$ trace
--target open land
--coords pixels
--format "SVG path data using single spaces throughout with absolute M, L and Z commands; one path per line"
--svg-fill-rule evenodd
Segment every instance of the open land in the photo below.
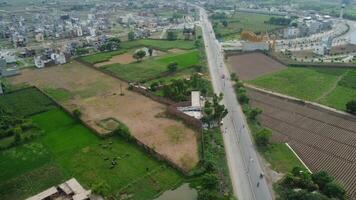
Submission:
M 231 72 L 233 72 L 237 74 L 241 80 L 251 80 L 256 78 L 259 76 L 279 71 L 286 68 L 284 65 L 265 55 L 261 53 L 248 53 L 250 54 L 245 54 L 232 56 L 228 58 L 228 62 L 229 66 Z
M 150 58 L 140 62 L 135 62 L 127 65 L 115 64 L 103 66 L 104 69 L 109 71 L 126 80 L 135 81 L 141 81 L 153 79 L 157 78 L 163 74 L 163 73 L 167 73 L 167 65 L 173 62 L 177 62 L 178 66 L 178 70 L 184 70 L 192 67 L 195 65 L 200 64 L 200 52 L 197 50 L 190 50 L 187 51 L 176 53 L 166 55 L 155 58 Z
M 220 21 L 221 20 L 213 20 L 214 25 L 214 30 L 217 36 L 226 40 L 229 39 L 239 39 L 241 31 L 250 31 L 256 33 L 262 33 L 274 31 L 282 27 L 282 26 L 268 24 L 264 22 L 268 21 L 272 17 L 276 17 L 272 15 L 257 14 L 255 13 L 237 12 L 237 13 L 230 17 L 226 19 L 228 23 L 227 27 L 224 27 Z
M 266 75 L 247 82 L 258 87 L 303 99 L 316 102 L 341 110 L 346 110 L 346 103 L 356 98 L 356 82 L 355 84 L 356 71 L 352 69 L 328 68 L 316 68 L 294 67 L 290 67 L 281 71 Z
M 356 173 L 355 157 L 356 159 L 356 119 L 349 117 L 342 117 L 333 113 L 319 110 L 300 104 L 253 90 L 248 91 L 252 106 L 260 107 L 264 111 L 260 117 L 262 125 L 273 130 L 274 139 L 280 142 L 287 142 L 293 148 L 306 164 L 313 172 L 324 170 L 328 172 L 336 178 L 340 183 L 344 185 L 350 197 L 355 199 L 356 195 L 355 175 Z
M 112 118 L 125 124 L 129 127 L 133 135 L 139 140 L 181 167 L 185 169 L 191 169 L 198 163 L 197 141 L 196 134 L 192 129 L 188 128 L 181 122 L 165 117 L 166 106 L 158 103 L 148 98 L 131 91 L 127 90 L 128 84 L 91 68 L 84 66 L 77 62 L 73 62 L 62 66 L 52 67 L 39 70 L 23 70 L 21 75 L 10 78 L 9 81 L 13 84 L 17 84 L 26 83 L 30 85 L 34 85 L 42 89 L 61 90 L 64 95 L 61 95 L 59 101 L 65 108 L 71 111 L 79 107 L 82 112 L 82 119 L 91 127 L 99 133 L 104 134 L 111 132 L 102 126 L 102 121 Z
M 49 109 L 45 111 L 38 106 L 31 109 L 33 114 L 30 118 L 41 130 L 42 134 L 34 139 L 23 144 L 0 152 L 0 199 L 24 199 L 52 186 L 74 177 L 86 188 L 90 189 L 93 184 L 104 182 L 109 185 L 107 196 L 121 199 L 121 195 L 128 195 L 135 199 L 152 199 L 162 192 L 172 188 L 184 180 L 182 176 L 174 170 L 166 165 L 153 159 L 145 152 L 139 149 L 136 145 L 128 143 L 116 136 L 104 139 L 100 138 L 88 129 L 53 104 L 42 104 L 50 100 L 44 96 L 33 98 L 27 94 L 32 92 L 36 95 L 36 90 L 27 90 L 24 92 L 16 92 L 17 96 L 11 94 L 0 97 L 1 102 L 5 98 L 15 98 L 20 95 L 27 95 L 27 102 L 4 102 L 10 106 L 15 103 L 14 111 L 26 105 L 47 105 Z M 112 167 L 112 160 L 117 161 L 116 165 Z M 37 100 L 41 98 L 41 103 Z

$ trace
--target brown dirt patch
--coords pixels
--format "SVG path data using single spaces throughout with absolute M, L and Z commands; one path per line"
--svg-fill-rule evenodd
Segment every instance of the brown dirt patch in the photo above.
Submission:
M 256 78 L 259 76 L 274 72 L 281 70 L 285 68 L 285 66 L 271 58 L 261 53 L 248 53 L 250 54 L 246 54 L 231 56 L 228 58 L 228 62 L 230 70 L 235 73 L 239 76 L 241 80 L 251 80 Z
M 73 99 L 61 103 L 67 109 L 72 110 L 79 107 L 83 113 L 82 118 L 87 124 L 101 134 L 106 134 L 108 131 L 100 126 L 100 122 L 105 119 L 114 118 L 124 123 L 128 126 L 135 137 L 145 144 L 155 149 L 157 152 L 166 156 L 172 161 L 182 167 L 187 167 L 186 163 L 188 153 L 193 167 L 198 161 L 198 148 L 196 136 L 196 132 L 186 126 L 181 122 L 169 118 L 155 117 L 166 111 L 166 106 L 152 100 L 137 93 L 127 90 L 128 85 L 124 82 L 85 66 L 77 62 L 73 62 L 62 66 L 51 67 L 42 69 L 29 69 L 23 70 L 21 75 L 9 78 L 9 81 L 14 84 L 20 84 L 25 83 L 36 86 L 40 88 L 62 88 L 67 90 L 73 95 Z M 123 89 L 124 96 L 119 95 Z
M 98 63 L 93 66 L 98 67 L 100 67 L 105 65 L 116 64 L 116 63 L 121 64 L 127 64 L 131 63 L 135 61 L 135 59 L 133 58 L 131 53 L 124 53 L 124 54 L 113 56 L 109 61 Z
M 344 185 L 350 198 L 348 199 L 356 199 L 356 141 L 356 118 L 342 116 L 293 102 L 264 93 L 252 90 L 248 90 L 248 92 L 252 106 L 261 108 L 263 111 L 260 117 L 260 121 L 262 125 L 273 130 L 273 139 L 282 142 L 287 142 L 313 172 L 324 170 L 328 172 L 335 177 L 337 181 Z

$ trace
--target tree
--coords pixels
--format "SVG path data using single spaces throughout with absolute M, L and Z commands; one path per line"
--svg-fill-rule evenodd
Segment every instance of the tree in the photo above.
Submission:
M 342 200 L 346 198 L 345 197 L 346 192 L 344 188 L 338 184 L 334 182 L 330 182 L 328 183 L 327 183 L 322 191 L 323 191 L 323 195 L 324 194 L 331 198 L 337 198 Z
M 121 123 L 120 122 L 118 126 L 113 132 L 114 134 L 119 136 L 128 141 L 130 141 L 134 140 L 134 138 L 131 134 L 129 129 L 125 124 Z
M 212 102 L 208 101 L 205 102 L 205 105 L 203 111 L 204 111 L 204 115 L 202 119 L 204 123 L 207 123 L 209 128 L 213 127 L 211 126 L 214 125 L 218 125 L 223 118 L 228 114 L 228 112 L 224 105 L 220 104 L 221 100 L 223 99 L 223 95 L 222 94 L 218 95 L 214 94 Z
M 173 62 L 167 65 L 167 67 L 168 71 L 172 73 L 177 71 L 178 67 L 178 63 L 177 62 Z
M 202 187 L 206 189 L 213 189 L 218 185 L 218 181 L 217 177 L 213 174 L 209 173 L 206 173 L 202 178 Z
M 168 30 L 167 33 L 167 40 L 172 40 L 170 41 L 174 40 L 177 40 L 177 36 L 176 32 L 172 30 Z
M 137 60 L 138 61 L 140 61 L 146 56 L 146 52 L 144 50 L 140 50 L 138 51 L 133 54 L 133 58 Z
M 132 41 L 135 40 L 135 33 L 132 31 L 131 30 L 128 34 L 128 40 Z
M 272 136 L 272 132 L 268 129 L 262 128 L 264 129 L 262 129 L 256 133 L 255 140 L 257 145 L 261 147 L 266 147 L 269 143 L 270 137 Z
M 356 115 L 356 100 L 353 100 L 349 101 L 346 105 L 346 111 L 350 113 L 351 114 L 352 114 Z
M 327 184 L 333 181 L 334 179 L 334 178 L 330 176 L 327 172 L 323 171 L 319 171 L 321 172 L 318 172 L 314 174 L 312 174 L 312 178 L 313 182 L 317 184 L 319 186 L 320 190 L 323 190 L 326 184 Z
M 75 108 L 77 109 L 73 110 L 73 115 L 75 119 L 79 120 L 82 114 L 80 109 L 79 108 Z
M 239 82 L 239 79 L 236 73 L 232 73 L 230 76 L 230 78 L 232 81 Z
M 250 115 L 248 115 L 249 119 L 253 120 L 254 121 L 256 120 L 257 116 L 261 114 L 262 112 L 262 110 L 258 108 L 253 108 L 252 110 L 251 108 L 248 114 Z
M 226 26 L 227 28 L 228 24 L 227 20 L 223 20 L 222 23 L 225 28 Z
M 148 51 L 150 58 L 153 54 L 153 49 L 151 48 L 149 48 Z
M 158 88 L 159 84 L 158 82 L 153 82 L 150 86 L 150 90 L 154 92 L 157 91 L 157 86 Z

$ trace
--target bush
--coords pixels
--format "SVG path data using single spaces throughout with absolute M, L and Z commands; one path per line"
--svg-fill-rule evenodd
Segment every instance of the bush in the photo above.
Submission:
M 353 101 L 349 101 L 346 105 L 346 110 L 348 113 L 356 115 L 356 100 L 351 100 Z
M 75 108 L 77 109 L 73 110 L 73 115 L 75 119 L 79 120 L 82 114 L 79 108 Z
M 318 185 L 321 190 L 323 190 L 326 185 L 327 184 L 333 181 L 334 179 L 334 178 L 330 176 L 327 172 L 323 171 L 320 171 L 320 172 L 313 174 L 312 175 L 312 180 Z
M 255 137 L 256 144 L 261 147 L 266 147 L 269 143 L 270 137 L 272 136 L 272 132 L 268 129 L 267 129 L 264 128 L 257 132 L 257 133 Z
M 176 72 L 178 68 L 178 63 L 177 62 L 173 62 L 167 65 L 167 70 L 171 73 Z
M 108 195 L 111 189 L 109 185 L 104 181 L 103 181 L 93 184 L 91 188 L 92 192 L 92 193 L 97 194 L 104 196 Z
M 134 139 L 134 138 L 131 134 L 128 127 L 124 124 L 123 123 L 119 123 L 118 127 L 113 131 L 114 134 L 119 136 L 128 141 L 133 141 Z
M 213 174 L 208 173 L 206 174 L 202 177 L 202 187 L 206 189 L 213 189 L 218 185 L 218 181 L 217 177 Z
M 324 194 L 331 198 L 345 199 L 345 193 L 346 195 L 345 189 L 338 184 L 334 182 L 330 182 L 326 184 L 323 190 L 322 190 Z
M 258 118 L 256 117 L 262 113 L 262 110 L 259 108 L 252 108 L 248 113 L 248 115 L 249 119 L 254 121 Z

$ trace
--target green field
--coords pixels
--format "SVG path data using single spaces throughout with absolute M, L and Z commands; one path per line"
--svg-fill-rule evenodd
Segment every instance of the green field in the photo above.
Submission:
M 103 52 L 91 55 L 81 57 L 80 59 L 88 63 L 93 64 L 94 64 L 107 61 L 111 59 L 114 56 L 122 54 L 126 52 L 125 50 L 116 50 L 118 51 L 104 52 Z
M 306 100 L 313 101 L 341 110 L 346 110 L 345 104 L 349 101 L 356 99 L 356 71 L 349 69 L 321 68 L 296 68 L 290 67 L 286 69 L 272 74 L 259 77 L 256 79 L 251 81 L 247 81 L 247 83 L 263 88 L 292 96 Z
M 36 125 L 43 131 L 42 135 L 22 145 L 11 148 L 0 152 L 0 187 L 0 199 L 22 199 L 35 194 L 47 188 L 60 183 L 74 176 L 85 188 L 89 189 L 93 184 L 104 181 L 110 186 L 109 195 L 118 198 L 120 194 L 128 193 L 133 195 L 134 199 L 151 199 L 158 194 L 179 184 L 184 180 L 182 176 L 174 170 L 164 164 L 153 159 L 146 153 L 133 144 L 128 143 L 121 139 L 115 136 L 105 139 L 100 138 L 88 129 L 76 121 L 63 111 L 57 108 L 52 109 L 30 117 Z M 116 160 L 117 164 L 112 169 L 111 164 L 112 160 Z M 34 105 L 34 102 L 29 101 L 30 105 Z
M 265 33 L 268 31 L 270 32 L 282 27 L 283 26 L 272 25 L 264 22 L 267 21 L 272 17 L 277 17 L 272 15 L 257 14 L 253 13 L 237 12 L 237 13 L 231 16 L 226 19 L 228 23 L 227 27 L 224 27 L 220 20 L 213 20 L 214 28 L 214 30 L 218 38 L 222 38 L 226 40 L 229 39 L 238 39 L 240 36 L 241 31 L 250 31 L 256 33 Z
M 53 102 L 45 96 L 45 95 L 35 88 L 27 88 L 25 89 L 20 91 L 16 91 L 12 93 L 10 93 L 6 95 L 0 96 L 0 107 L 7 111 L 8 112 L 10 112 L 15 115 L 20 116 L 27 116 L 39 113 L 40 112 L 46 111 L 54 107 Z
M 178 70 L 183 70 L 188 69 L 195 65 L 200 64 L 200 55 L 199 51 L 195 50 L 192 50 L 181 53 L 170 54 L 160 57 L 156 58 L 152 58 L 139 62 L 132 63 L 127 65 L 115 64 L 104 66 L 105 70 L 110 71 L 122 78 L 127 80 L 134 81 L 141 81 L 154 78 L 159 76 L 163 73 L 167 71 L 167 66 L 169 63 L 176 62 L 178 63 Z
M 130 49 L 138 47 L 148 47 L 163 51 L 168 51 L 166 50 L 177 48 L 177 49 L 190 50 L 195 48 L 194 41 L 176 40 L 172 41 L 166 40 L 143 39 L 141 40 L 136 40 L 132 41 L 122 42 L 121 47 L 124 49 Z

